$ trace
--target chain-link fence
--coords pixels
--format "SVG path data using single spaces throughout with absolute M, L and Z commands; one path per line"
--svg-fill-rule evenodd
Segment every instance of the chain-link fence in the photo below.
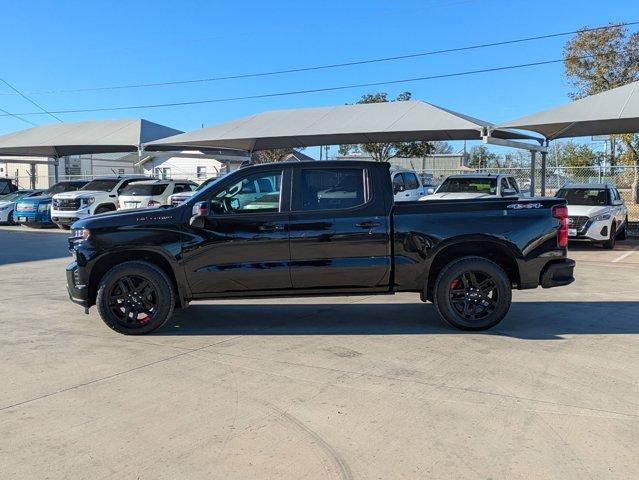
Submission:
M 607 182 L 615 185 L 628 206 L 630 221 L 639 222 L 639 205 L 633 202 L 632 188 L 635 177 L 635 169 L 631 166 L 600 167 L 596 166 L 590 167 L 549 167 L 546 172 L 545 180 L 546 186 L 546 196 L 553 196 L 559 188 L 569 183 L 602 183 Z M 530 168 L 496 168 L 480 171 L 488 173 L 500 173 L 513 176 L 517 181 L 522 192 L 530 194 L 531 174 Z M 451 175 L 465 173 L 459 169 L 432 169 L 419 172 L 423 180 L 427 183 L 431 181 L 434 185 L 438 185 L 446 178 Z M 535 194 L 540 195 L 542 172 L 539 168 L 535 175 Z

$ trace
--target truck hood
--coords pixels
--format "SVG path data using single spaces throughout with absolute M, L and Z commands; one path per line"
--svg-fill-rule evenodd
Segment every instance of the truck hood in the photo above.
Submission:
M 161 208 L 129 209 L 103 213 L 86 217 L 77 221 L 73 225 L 73 229 L 86 228 L 90 230 L 95 229 L 121 227 L 128 226 L 133 227 L 140 226 L 151 223 L 155 224 L 162 223 L 175 223 L 182 213 L 179 207 L 175 208 L 160 207 Z
M 568 216 L 582 216 L 593 217 L 605 213 L 609 211 L 609 206 L 597 206 L 575 205 L 568 205 Z
M 494 195 L 483 193 L 469 193 L 449 192 L 444 193 L 436 193 L 420 198 L 420 201 L 425 201 L 442 199 L 453 200 L 463 199 L 467 200 L 472 199 L 497 198 L 496 195 Z
M 21 203 L 29 203 L 34 204 L 47 203 L 51 203 L 53 197 L 51 196 L 40 196 L 36 197 L 28 198 L 24 198 L 17 200 L 17 201 Z
M 100 191 L 80 190 L 76 190 L 78 191 L 65 192 L 54 195 L 55 199 L 75 199 L 81 197 L 90 196 L 105 195 L 109 192 Z

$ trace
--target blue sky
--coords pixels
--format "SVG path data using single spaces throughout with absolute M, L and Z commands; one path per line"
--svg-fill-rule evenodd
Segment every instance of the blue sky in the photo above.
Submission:
M 0 12 L 3 24 L 0 48 L 0 76 L 50 110 L 120 106 L 232 97 L 433 75 L 561 58 L 566 37 L 464 52 L 362 66 L 249 79 L 238 79 L 197 84 L 95 92 L 44 94 L 39 92 L 57 90 L 179 80 L 283 69 L 404 54 L 546 34 L 619 21 L 639 21 L 639 2 L 630 0 L 586 1 L 425 0 L 387 1 L 194 1 L 58 1 L 3 2 Z M 264 110 L 338 104 L 355 101 L 365 92 L 384 90 L 392 95 L 407 89 L 417 98 L 496 123 L 568 101 L 569 87 L 560 64 L 380 87 L 181 107 L 58 115 L 66 121 L 106 118 L 141 117 L 187 131 Z M 14 113 L 35 111 L 35 107 L 0 84 L 0 108 Z M 15 118 L 0 116 L 0 134 L 30 127 Z M 55 121 L 46 116 L 26 117 L 39 124 Z

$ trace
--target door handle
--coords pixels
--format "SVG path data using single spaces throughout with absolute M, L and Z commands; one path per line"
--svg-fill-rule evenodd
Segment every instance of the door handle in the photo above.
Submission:
M 284 230 L 284 226 L 279 224 L 265 223 L 267 224 L 263 224 L 258 227 L 259 230 L 265 232 L 271 232 L 280 231 Z
M 372 221 L 368 220 L 370 221 L 364 221 L 356 224 L 357 227 L 365 229 L 369 229 L 380 226 L 382 224 L 379 222 Z

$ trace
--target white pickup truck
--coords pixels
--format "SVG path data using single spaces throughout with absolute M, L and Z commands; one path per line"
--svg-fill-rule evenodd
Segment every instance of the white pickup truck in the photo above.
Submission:
M 123 189 L 132 182 L 148 180 L 148 177 L 138 175 L 134 176 L 119 176 L 96 178 L 79 190 L 61 193 L 53 196 L 51 211 L 51 219 L 59 228 L 68 229 L 76 221 L 91 215 L 117 210 L 118 196 Z
M 484 173 L 473 173 L 469 174 L 462 174 L 449 176 L 437 189 L 434 194 L 420 198 L 420 201 L 427 201 L 441 199 L 453 200 L 472 199 L 479 199 L 499 197 L 521 196 L 520 191 L 515 178 L 509 175 Z

